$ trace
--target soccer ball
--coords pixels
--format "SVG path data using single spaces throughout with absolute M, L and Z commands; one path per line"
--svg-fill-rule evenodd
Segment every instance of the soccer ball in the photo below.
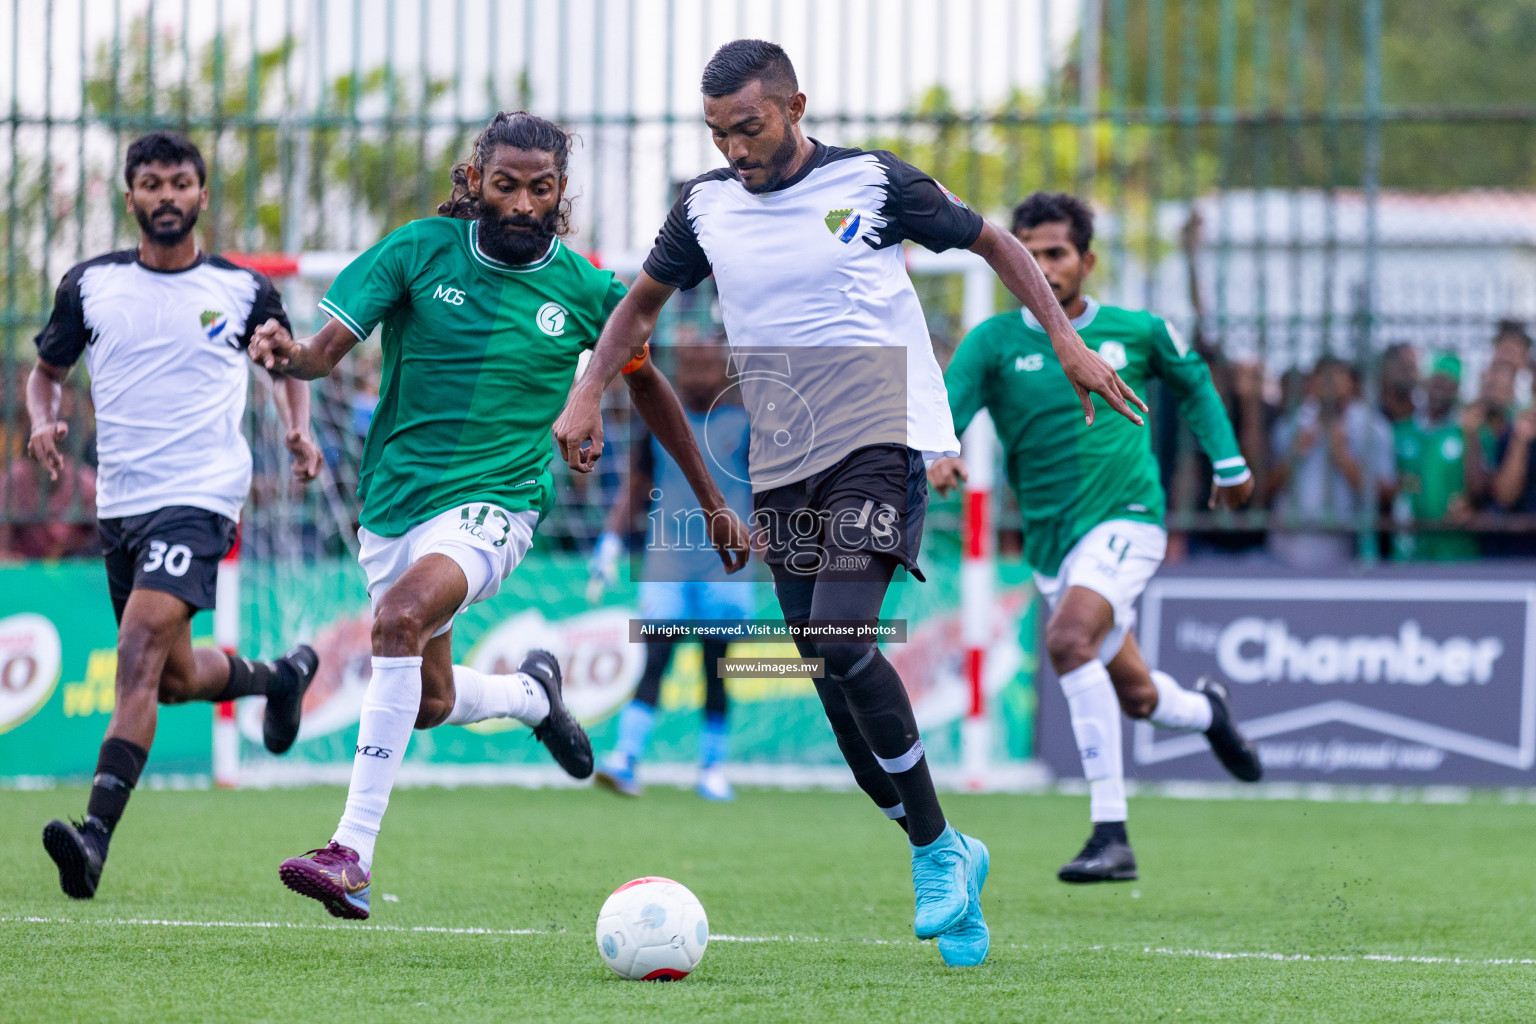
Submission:
M 650 876 L 629 881 L 613 892 L 604 903 L 597 920 L 596 939 L 603 961 L 620 976 L 628 980 L 673 981 L 685 978 L 703 957 L 709 935 L 707 918 L 700 902 L 690 890 L 672 879 Z

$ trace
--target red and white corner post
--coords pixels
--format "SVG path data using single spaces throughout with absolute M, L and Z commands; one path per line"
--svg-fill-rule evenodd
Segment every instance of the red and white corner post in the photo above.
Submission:
M 965 673 L 970 692 L 969 710 L 961 725 L 961 769 L 966 789 L 977 790 L 989 787 L 993 731 L 984 687 L 985 653 L 992 641 L 995 625 L 996 560 L 993 497 L 997 444 L 997 435 L 991 417 L 984 409 L 975 416 L 962 438 L 962 450 L 969 475 L 963 489 L 961 592 L 961 615 Z M 965 269 L 962 319 L 968 331 L 994 313 L 996 280 L 989 266 L 977 259 Z
M 962 449 L 969 475 L 962 492 L 961 628 L 965 674 L 969 689 L 969 708 L 961 727 L 961 760 L 966 789 L 979 790 L 987 787 L 991 757 L 992 733 L 984 684 L 985 653 L 993 638 L 995 615 L 995 536 L 992 507 L 997 437 L 990 417 L 984 410 L 977 415 L 963 436 Z

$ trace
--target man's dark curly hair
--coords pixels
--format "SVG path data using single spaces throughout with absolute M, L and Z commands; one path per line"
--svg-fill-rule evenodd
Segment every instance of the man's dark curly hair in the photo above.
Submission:
M 450 174 L 452 189 L 449 199 L 438 205 L 439 215 L 464 219 L 478 219 L 482 214 L 482 198 L 470 192 L 466 170 L 472 165 L 480 170 L 499 146 L 552 153 L 559 176 L 566 176 L 570 149 L 573 137 L 557 124 L 525 111 L 502 112 L 496 114 L 476 138 L 470 160 L 456 164 Z M 557 234 L 566 235 L 570 230 L 570 200 L 562 196 Z
M 1083 201 L 1068 193 L 1049 193 L 1041 191 L 1033 193 L 1017 205 L 1014 210 L 1011 230 L 1015 233 L 1024 229 L 1031 229 L 1045 223 L 1064 222 L 1070 224 L 1069 237 L 1080 254 L 1090 251 L 1093 235 L 1093 214 Z

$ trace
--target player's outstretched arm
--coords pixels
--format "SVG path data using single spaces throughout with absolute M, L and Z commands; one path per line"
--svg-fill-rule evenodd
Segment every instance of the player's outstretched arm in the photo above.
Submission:
M 1132 406 L 1147 412 L 1147 406 L 1108 365 L 1084 345 L 1061 308 L 1043 274 L 1024 245 L 1011 235 L 988 222 L 970 248 L 987 260 L 1004 284 L 1037 318 L 1051 338 L 1054 350 L 1066 374 L 1079 396 L 1088 424 L 1093 422 L 1094 412 L 1090 393 L 1099 395 L 1117 412 L 1140 425 L 1144 422 Z
M 254 330 L 248 352 L 252 361 L 271 372 L 303 380 L 312 380 L 328 375 L 345 355 L 360 339 L 336 319 L 332 319 L 313 336 L 302 340 L 294 339 L 288 329 L 275 319 L 269 319 Z
M 635 408 L 655 437 L 678 464 L 691 486 L 708 521 L 711 542 L 719 554 L 728 574 L 745 568 L 749 547 L 749 536 L 746 527 L 728 505 L 708 470 L 682 406 L 664 375 L 647 359 L 637 368 L 625 376 Z
M 584 374 L 576 383 L 552 429 L 560 453 L 572 470 L 584 473 L 591 471 L 602 452 L 601 395 L 627 363 L 644 353 L 646 343 L 654 330 L 660 311 L 674 289 L 657 281 L 642 271 L 634 284 L 609 317 Z
M 69 367 L 58 367 L 39 358 L 28 378 L 26 392 L 26 404 L 31 426 L 27 451 L 48 470 L 51 480 L 57 481 L 64 465 L 58 445 L 68 434 L 68 424 L 59 418 L 62 399 L 62 385 L 69 372 Z

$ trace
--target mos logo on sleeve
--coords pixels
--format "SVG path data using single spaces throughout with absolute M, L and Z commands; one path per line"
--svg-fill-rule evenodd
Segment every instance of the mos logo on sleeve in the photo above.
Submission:
M 547 335 L 553 337 L 558 337 L 564 334 L 568 317 L 568 312 L 564 307 L 555 302 L 546 302 L 537 309 L 535 318 L 537 327 Z
M 963 209 L 969 209 L 967 205 L 957 196 L 945 187 L 943 184 L 936 181 L 937 186 L 942 194 L 953 204 Z

